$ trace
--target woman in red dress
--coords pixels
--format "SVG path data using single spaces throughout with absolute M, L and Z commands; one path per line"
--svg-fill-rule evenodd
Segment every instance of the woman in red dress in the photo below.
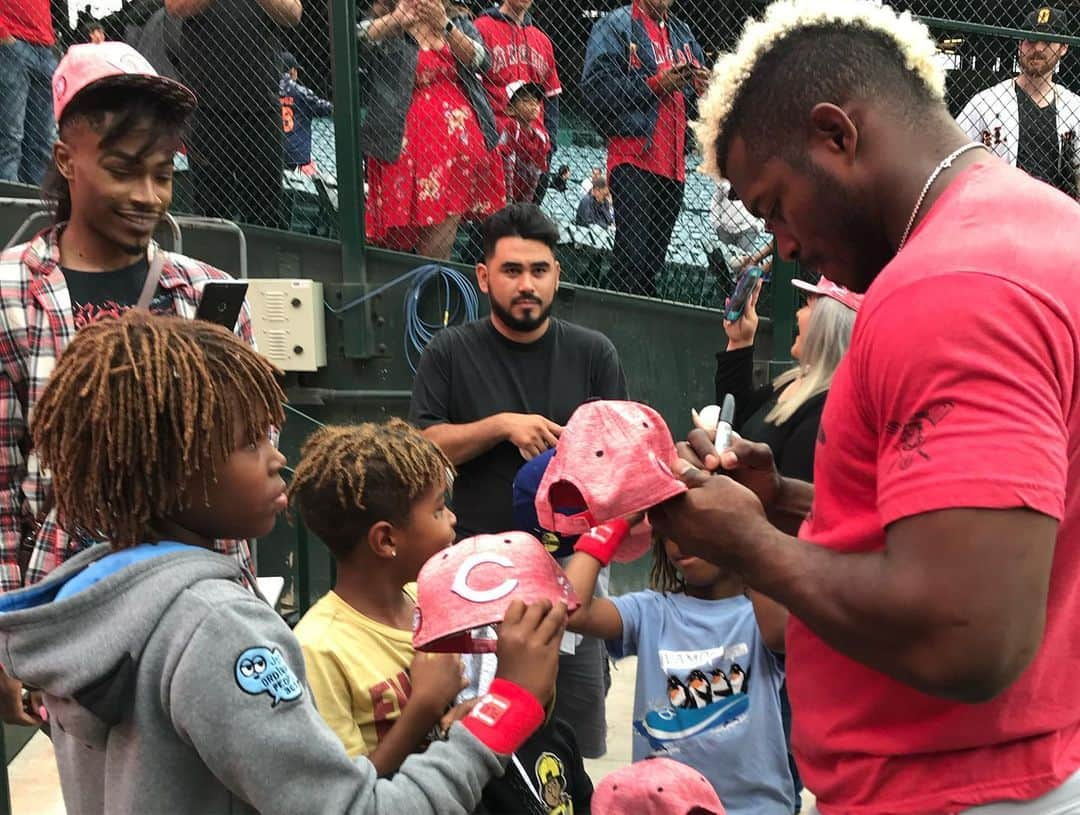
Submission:
M 368 100 L 362 141 L 367 155 L 367 235 L 374 244 L 441 259 L 449 258 L 460 220 L 484 218 L 505 204 L 505 186 L 501 166 L 491 151 L 498 144 L 494 118 L 476 73 L 488 68 L 490 61 L 479 35 L 466 17 L 449 21 L 444 0 L 401 0 L 392 12 L 360 24 L 360 35 L 368 56 Z

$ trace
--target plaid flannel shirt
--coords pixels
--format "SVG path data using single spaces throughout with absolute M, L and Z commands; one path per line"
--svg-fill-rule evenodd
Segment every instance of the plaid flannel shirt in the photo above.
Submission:
M 60 226 L 43 231 L 29 243 L 10 248 L 0 256 L 0 593 L 39 581 L 54 568 L 97 541 L 69 536 L 59 525 L 51 498 L 51 477 L 31 448 L 28 419 L 43 393 L 58 358 L 76 334 L 71 299 L 61 267 L 58 237 Z M 232 279 L 226 273 L 184 256 L 166 252 L 158 288 L 170 294 L 177 316 L 193 318 L 206 281 Z M 247 541 L 216 541 L 216 550 L 237 558 L 244 568 L 252 569 Z M 254 337 L 246 302 L 237 325 L 237 334 L 254 347 Z M 151 261 L 160 249 L 152 243 L 148 250 Z

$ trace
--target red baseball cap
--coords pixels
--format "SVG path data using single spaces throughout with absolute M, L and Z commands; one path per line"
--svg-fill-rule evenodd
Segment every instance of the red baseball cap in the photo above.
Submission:
M 670 469 L 678 454 L 671 433 L 660 414 L 650 407 L 636 402 L 598 400 L 584 403 L 574 412 L 560 436 L 555 453 L 545 472 L 536 494 L 536 508 L 540 527 L 562 534 L 582 534 L 598 524 L 646 510 L 686 491 L 687 487 Z M 651 545 L 651 527 L 644 521 L 622 543 L 614 558 L 618 563 L 633 560 L 648 552 Z
M 418 650 L 433 652 L 479 653 L 495 651 L 495 640 L 473 636 L 473 630 L 501 622 L 512 599 L 522 599 L 526 604 L 544 599 L 565 603 L 569 611 L 574 611 L 580 603 L 563 571 L 541 543 L 530 534 L 515 531 L 496 535 L 480 535 L 467 539 L 431 557 L 420 570 L 417 580 L 417 596 L 413 632 L 413 646 Z
M 59 122 L 67 106 L 83 91 L 91 87 L 137 88 L 149 90 L 188 113 L 196 107 L 196 95 L 185 86 L 173 80 L 159 75 L 147 59 L 132 47 L 123 42 L 111 41 L 98 44 L 89 43 L 73 45 L 67 51 L 53 74 L 52 83 L 55 120 Z
M 858 312 L 865 295 L 855 293 L 843 286 L 832 282 L 822 275 L 816 285 L 796 278 L 792 280 L 792 286 L 799 289 L 816 295 L 828 297 L 841 303 L 854 311 Z
M 596 786 L 591 802 L 592 815 L 624 815 L 631 812 L 635 815 L 726 815 L 725 809 L 713 787 L 701 773 L 689 766 L 668 758 L 658 757 L 633 763 L 609 774 Z

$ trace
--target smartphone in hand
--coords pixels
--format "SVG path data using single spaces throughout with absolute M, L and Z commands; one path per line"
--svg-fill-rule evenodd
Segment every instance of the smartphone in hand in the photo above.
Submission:
M 221 325 L 230 331 L 234 331 L 248 290 L 248 282 L 240 280 L 230 280 L 228 281 L 211 281 L 205 284 L 196 313 L 195 318 Z
M 734 322 L 740 319 L 745 309 L 746 304 L 763 272 L 762 268 L 758 266 L 749 266 L 741 273 L 736 284 L 735 289 L 731 296 L 727 298 L 725 305 L 725 321 Z

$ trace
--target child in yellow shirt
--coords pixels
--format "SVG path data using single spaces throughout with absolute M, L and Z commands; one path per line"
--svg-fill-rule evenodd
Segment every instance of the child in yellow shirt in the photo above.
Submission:
M 384 423 L 322 428 L 306 442 L 290 490 L 290 499 L 307 526 L 328 546 L 336 563 L 336 585 L 307 612 L 294 631 L 301 643 L 316 707 L 352 757 L 367 755 L 382 776 L 393 773 L 408 755 L 420 748 L 464 684 L 461 662 L 455 654 L 417 654 L 411 645 L 416 575 L 429 557 L 453 543 L 455 517 L 444 501 L 452 466 L 441 451 L 412 427 L 397 418 Z

